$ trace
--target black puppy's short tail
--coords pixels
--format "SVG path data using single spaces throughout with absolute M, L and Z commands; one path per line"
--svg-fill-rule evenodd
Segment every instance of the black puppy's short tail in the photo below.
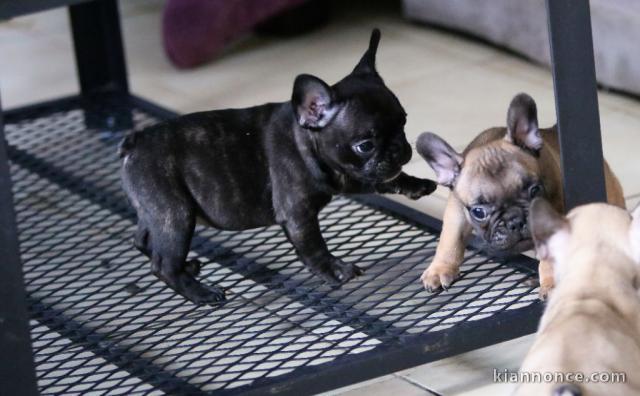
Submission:
M 583 396 L 581 389 L 577 385 L 573 384 L 562 384 L 553 388 L 552 396 Z
M 135 145 L 136 135 L 136 133 L 132 133 L 124 137 L 118 146 L 118 156 L 121 158 L 125 157 Z

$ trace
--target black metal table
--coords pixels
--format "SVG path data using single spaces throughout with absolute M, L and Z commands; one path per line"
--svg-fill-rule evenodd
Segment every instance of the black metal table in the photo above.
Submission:
M 363 196 L 336 198 L 321 214 L 321 225 L 331 250 L 348 261 L 356 261 L 365 268 L 365 275 L 339 288 L 332 288 L 307 273 L 277 226 L 239 232 L 198 229 L 191 253 L 206 263 L 200 278 L 229 288 L 229 302 L 217 307 L 196 307 L 182 301 L 149 274 L 147 260 L 132 249 L 129 240 L 136 219 L 119 189 L 116 145 L 124 133 L 175 115 L 128 92 L 116 1 L 38 1 L 17 2 L 0 7 L 0 19 L 64 4 L 69 6 L 81 94 L 8 111 L 0 119 L 0 238 L 0 348 L 8 358 L 0 361 L 0 388 L 5 395 L 80 394 L 90 390 L 99 394 L 312 394 L 534 332 L 542 308 L 529 279 L 535 275 L 533 260 L 523 257 L 501 263 L 468 249 L 460 278 L 449 291 L 430 295 L 422 289 L 416 278 L 435 251 L 440 221 L 381 197 Z M 588 1 L 549 0 L 548 8 L 567 207 L 604 198 L 601 148 Z

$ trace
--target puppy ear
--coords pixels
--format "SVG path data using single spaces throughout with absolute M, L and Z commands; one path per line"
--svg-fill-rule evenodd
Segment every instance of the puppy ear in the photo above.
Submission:
M 633 255 L 636 263 L 640 265 L 640 203 L 632 213 L 632 221 L 629 234 L 630 234 L 630 242 Z
M 536 154 L 539 152 L 543 145 L 543 140 L 538 128 L 537 111 L 535 101 L 528 95 L 524 93 L 520 93 L 514 97 L 509 106 L 507 117 L 507 131 L 506 140 Z
M 375 67 L 375 61 L 377 49 L 380 39 L 381 33 L 379 29 L 375 27 L 371 34 L 369 46 L 367 50 L 362 57 L 352 72 L 352 74 L 377 74 Z
M 295 79 L 292 97 L 292 105 L 298 122 L 301 127 L 312 129 L 319 129 L 325 127 L 335 115 L 337 111 L 337 106 L 334 102 L 332 90 L 325 82 L 318 78 L 307 74 L 301 74 Z
M 549 241 L 553 235 L 560 231 L 569 231 L 569 224 L 565 217 L 556 211 L 549 202 L 542 198 L 537 198 L 532 201 L 529 210 L 529 215 L 530 231 L 536 247 L 536 251 L 537 255 L 540 260 L 553 259 L 553 252 L 549 247 Z
M 450 145 L 437 135 L 426 131 L 419 136 L 416 145 L 417 151 L 427 162 L 435 172 L 437 177 L 437 182 L 442 185 L 453 188 L 461 169 L 463 157 L 453 149 Z

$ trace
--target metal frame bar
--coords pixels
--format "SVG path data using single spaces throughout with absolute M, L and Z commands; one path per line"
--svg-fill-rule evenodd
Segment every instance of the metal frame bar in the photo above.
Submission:
M 68 7 L 76 62 L 77 75 L 82 96 L 86 98 L 98 97 L 103 101 L 106 94 L 112 95 L 117 101 L 129 93 L 125 57 L 123 47 L 117 0 L 95 0 L 90 2 L 71 5 Z M 103 104 L 97 101 L 94 106 L 88 105 L 84 115 L 87 128 L 101 130 L 119 130 L 131 127 L 132 123 L 132 118 L 130 114 L 105 114 L 101 109 Z
M 13 205 L 12 190 L 2 116 L 2 109 L 0 105 L 0 257 L 4 258 L 0 270 L 0 348 L 5 356 L 11 356 L 11 359 L 3 359 L 0 363 L 0 388 L 8 394 L 31 396 L 38 394 L 28 320 L 27 305 Z M 116 0 L 98 0 L 90 2 L 70 5 L 69 9 L 79 82 L 83 96 L 92 96 L 96 94 L 110 92 L 120 95 L 128 93 L 128 86 L 125 61 L 120 29 L 120 22 Z M 86 124 L 114 127 L 114 119 L 97 114 L 87 114 Z M 43 1 L 29 3 L 35 7 L 47 8 L 57 5 L 62 5 L 62 1 Z M 15 16 L 22 13 L 10 8 L 1 10 L 0 16 L 5 17 Z M 27 7 L 18 11 L 28 11 Z M 67 4 L 76 2 L 67 0 Z
M 77 71 L 81 93 L 87 95 L 104 92 L 128 92 L 127 72 L 123 48 L 117 2 L 113 0 L 98 0 L 90 2 L 68 6 L 76 60 Z
M 37 12 L 40 12 L 56 8 L 63 6 L 67 6 L 71 4 L 85 2 L 90 0 L 29 0 L 27 1 L 23 0 L 17 1 L 4 1 L 0 2 L 0 20 L 13 18 Z
M 12 195 L 12 188 L 4 132 L 2 110 L 0 105 L 0 256 L 2 260 L 0 267 L 0 349 L 4 357 L 0 360 L 0 388 L 3 394 L 28 396 L 37 395 L 35 368 L 29 330 L 26 296 L 22 271 Z
M 488 318 L 462 324 L 454 328 L 432 333 L 427 337 L 415 336 L 415 342 L 409 340 L 402 346 L 394 345 L 355 355 L 344 356 L 331 363 L 330 367 L 324 367 L 320 370 L 312 366 L 302 367 L 281 377 L 257 381 L 249 386 L 241 387 L 229 392 L 218 392 L 221 396 L 228 395 L 256 396 L 274 394 L 285 396 L 310 395 L 328 391 L 391 373 L 442 359 L 530 334 L 536 330 L 543 308 L 542 303 L 536 303 L 515 312 L 501 312 L 501 321 L 494 318 Z M 434 345 L 443 347 L 437 351 L 433 349 Z M 481 346 L 477 341 L 482 339 Z
M 606 194 L 603 163 L 602 142 L 600 132 L 597 91 L 589 4 L 588 0 L 546 0 L 553 74 L 563 179 L 565 210 L 590 202 L 606 201 Z

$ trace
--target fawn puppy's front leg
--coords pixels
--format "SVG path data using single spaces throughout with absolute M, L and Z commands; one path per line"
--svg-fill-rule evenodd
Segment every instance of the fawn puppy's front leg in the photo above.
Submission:
M 434 291 L 440 288 L 447 289 L 459 274 L 459 268 L 464 256 L 465 246 L 466 240 L 471 231 L 471 227 L 466 220 L 464 212 L 464 208 L 458 198 L 451 194 L 448 199 L 443 219 L 443 226 L 436 252 L 432 262 L 422 274 L 421 279 L 425 288 L 430 291 Z

